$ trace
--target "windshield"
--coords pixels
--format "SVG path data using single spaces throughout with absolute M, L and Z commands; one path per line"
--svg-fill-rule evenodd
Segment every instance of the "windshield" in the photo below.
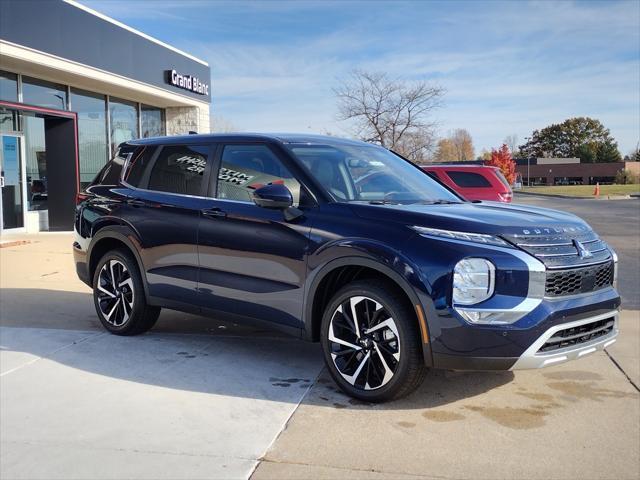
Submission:
M 405 204 L 418 203 L 460 203 L 462 200 L 435 181 L 426 174 L 391 152 L 381 147 L 373 146 L 333 145 L 295 145 L 288 145 L 289 150 L 306 166 L 313 175 L 338 201 Z

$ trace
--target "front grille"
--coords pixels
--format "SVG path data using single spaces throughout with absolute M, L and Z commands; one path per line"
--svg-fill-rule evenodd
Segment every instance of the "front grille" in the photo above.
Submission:
M 614 265 L 612 261 L 602 264 L 588 267 L 557 271 L 549 271 L 546 276 L 545 295 L 549 297 L 557 297 L 592 292 L 612 285 L 614 276 Z
M 546 353 L 589 342 L 600 337 L 604 337 L 613 331 L 615 324 L 615 317 L 609 318 L 578 326 L 561 330 L 554 334 L 538 351 L 538 353 Z
M 537 231 L 533 233 L 507 235 L 503 235 L 506 239 L 542 262 L 550 269 L 560 269 L 597 264 L 605 262 L 611 258 L 611 253 L 605 242 L 599 239 L 597 235 L 591 230 L 568 231 L 556 232 L 551 229 L 547 232 Z M 583 248 L 589 254 L 581 256 L 574 241 L 580 242 Z

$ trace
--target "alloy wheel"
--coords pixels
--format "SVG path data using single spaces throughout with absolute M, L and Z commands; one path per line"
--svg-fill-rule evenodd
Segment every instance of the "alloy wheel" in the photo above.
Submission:
M 124 264 L 118 260 L 110 259 L 103 266 L 99 275 L 97 287 L 98 304 L 105 321 L 114 326 L 119 327 L 125 324 L 129 319 L 132 313 L 134 301 L 134 293 L 133 282 L 130 273 Z
M 346 381 L 358 389 L 373 390 L 383 387 L 391 380 L 398 367 L 400 359 L 400 345 L 398 329 L 394 319 L 380 303 L 368 297 L 356 296 L 347 299 L 336 308 L 330 321 L 328 335 L 331 357 L 337 370 Z

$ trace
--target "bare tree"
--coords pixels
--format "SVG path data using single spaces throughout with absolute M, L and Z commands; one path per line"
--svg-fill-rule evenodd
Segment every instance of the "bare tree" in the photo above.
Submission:
M 210 131 L 214 133 L 229 133 L 239 131 L 232 122 L 219 115 L 212 116 L 210 118 Z
M 517 152 L 518 150 L 518 136 L 515 134 L 511 134 L 504 138 L 503 144 L 506 144 L 509 149 L 509 150 L 513 157 Z
M 362 140 L 374 143 L 396 151 L 415 162 L 422 161 L 433 147 L 435 142 L 434 128 L 435 124 L 431 117 L 433 111 L 441 105 L 444 89 L 424 82 L 409 82 L 390 78 L 384 73 L 374 73 L 355 70 L 333 91 L 338 99 L 339 119 L 352 122 L 355 129 L 355 135 Z

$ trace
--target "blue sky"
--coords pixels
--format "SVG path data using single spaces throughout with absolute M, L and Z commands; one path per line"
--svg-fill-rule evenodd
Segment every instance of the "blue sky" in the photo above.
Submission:
M 444 106 L 434 114 L 441 136 L 456 128 L 466 128 L 473 136 L 476 152 L 498 146 L 508 134 L 516 134 L 522 143 L 532 131 L 574 116 L 590 116 L 600 119 L 615 137 L 624 156 L 640 142 L 640 0 L 595 2 L 510 1 L 322 2 L 267 1 L 256 2 L 85 0 L 84 4 L 209 62 L 212 73 L 212 112 L 242 131 L 309 131 L 349 136 L 349 125 L 336 120 L 336 102 L 331 89 L 353 68 L 383 72 L 409 80 L 427 80 L 446 88 Z

